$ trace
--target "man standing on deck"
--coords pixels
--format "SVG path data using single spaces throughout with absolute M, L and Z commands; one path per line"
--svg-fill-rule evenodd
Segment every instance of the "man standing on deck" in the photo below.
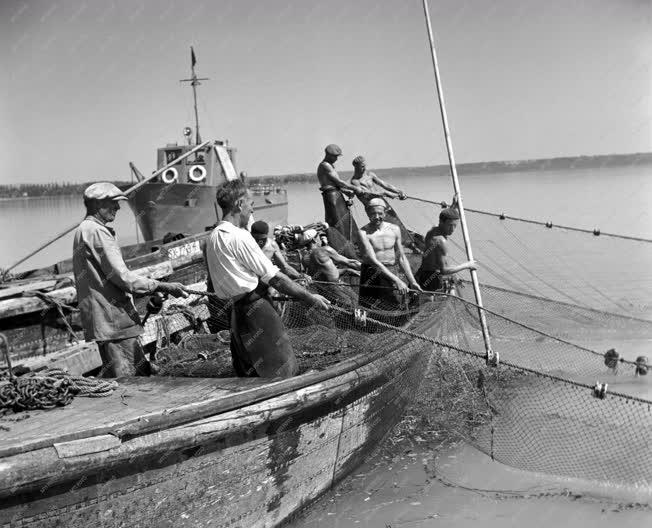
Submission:
M 419 284 L 424 290 L 431 291 L 442 290 L 445 286 L 442 276 L 450 276 L 466 269 L 477 269 L 477 263 L 472 260 L 456 266 L 450 266 L 448 262 L 449 246 L 448 239 L 454 232 L 459 222 L 459 213 L 454 207 L 443 209 L 439 215 L 439 224 L 428 231 L 425 238 L 426 247 L 423 256 L 421 265 L 415 275 Z
M 132 295 L 157 292 L 168 293 L 176 297 L 187 297 L 183 284 L 161 282 L 139 276 L 126 267 L 114 231 L 107 224 L 114 221 L 117 212 L 120 208 L 119 201 L 127 199 L 118 187 L 110 183 L 94 183 L 85 190 L 84 199 L 87 215 L 75 232 L 72 260 L 79 308 L 86 341 L 97 341 L 102 363 L 101 377 L 117 377 L 150 374 L 150 367 L 138 338 L 143 332 L 141 321 L 133 302 Z
M 338 145 L 330 144 L 325 149 L 325 156 L 318 166 L 317 175 L 323 199 L 326 222 L 329 226 L 329 237 L 336 248 L 349 257 L 355 256 L 355 251 L 351 243 L 354 234 L 355 224 L 350 212 L 352 196 L 358 192 L 357 188 L 340 178 L 334 167 L 335 163 L 342 154 L 342 150 Z
M 358 189 L 358 197 L 365 207 L 372 198 L 385 198 L 405 200 L 407 197 L 406 193 L 394 186 L 384 181 L 374 173 L 367 170 L 366 161 L 363 156 L 358 156 L 351 161 L 354 168 L 354 172 L 350 184 Z M 387 209 L 385 213 L 389 212 L 389 206 L 385 200 Z
M 216 193 L 216 199 L 223 213 L 222 220 L 212 232 L 207 241 L 206 258 L 210 276 L 216 295 L 221 299 L 231 301 L 231 351 L 234 368 L 238 376 L 289 377 L 297 374 L 297 361 L 280 317 L 274 309 L 267 294 L 267 287 L 271 286 L 280 292 L 300 300 L 313 307 L 326 310 L 331 303 L 321 296 L 312 294 L 302 287 L 296 284 L 268 259 L 246 228 L 253 209 L 253 200 L 246 186 L 239 180 L 232 180 L 219 186 Z
M 412 235 L 400 219 L 396 212 L 387 201 L 386 198 L 404 200 L 408 197 L 405 192 L 379 178 L 375 173 L 367 170 L 366 159 L 362 156 L 358 156 L 352 160 L 354 171 L 350 183 L 358 189 L 358 199 L 366 206 L 372 198 L 381 198 L 385 204 L 385 221 L 390 222 L 398 226 L 401 230 L 401 236 L 406 246 L 416 253 L 421 253 Z
M 370 222 L 359 230 L 359 236 L 364 248 L 360 279 L 360 305 L 377 308 L 376 301 L 383 301 L 385 309 L 401 304 L 401 296 L 408 292 L 408 287 L 398 275 L 399 268 L 403 271 L 412 289 L 422 290 L 416 282 L 403 248 L 400 228 L 394 224 L 384 221 L 386 206 L 384 201 L 380 198 L 373 198 L 367 203 L 366 210 Z

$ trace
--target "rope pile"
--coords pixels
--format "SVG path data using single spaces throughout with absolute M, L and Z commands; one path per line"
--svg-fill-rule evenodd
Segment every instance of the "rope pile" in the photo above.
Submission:
M 49 409 L 70 404 L 74 396 L 99 397 L 109 396 L 118 386 L 117 382 L 87 377 L 73 376 L 61 369 L 50 369 L 43 372 L 8 378 L 0 379 L 0 413 L 11 409 L 15 412 L 40 409 Z

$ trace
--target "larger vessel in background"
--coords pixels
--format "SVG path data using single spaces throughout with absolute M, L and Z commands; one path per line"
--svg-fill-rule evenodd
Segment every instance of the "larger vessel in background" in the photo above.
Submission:
M 206 150 L 198 152 L 174 165 L 158 177 L 147 183 L 130 196 L 129 204 L 146 241 L 160 240 L 169 234 L 175 235 L 181 233 L 187 235 L 202 232 L 219 219 L 220 213 L 215 200 L 215 190 L 221 183 L 241 177 L 236 170 L 236 149 L 229 145 L 228 140 L 213 140 Z M 288 200 L 286 190 L 277 185 L 255 185 L 250 187 L 254 198 L 254 215 L 257 220 L 265 220 L 271 227 L 287 223 Z M 207 78 L 198 78 L 195 70 L 196 58 L 191 47 L 191 78 L 180 80 L 191 84 L 193 91 L 195 122 L 195 131 L 188 127 L 184 128 L 185 144 L 171 143 L 157 150 L 157 170 L 178 159 L 201 143 L 197 102 L 197 87 Z M 131 168 L 137 179 L 145 179 L 132 163 Z

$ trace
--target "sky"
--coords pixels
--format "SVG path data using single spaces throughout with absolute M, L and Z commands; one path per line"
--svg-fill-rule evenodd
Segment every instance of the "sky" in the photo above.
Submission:
M 0 184 L 60 181 L 129 180 L 129 160 L 145 174 L 154 170 L 156 148 L 181 140 L 184 126 L 194 126 L 191 88 L 178 82 L 190 74 L 190 45 L 195 47 L 198 75 L 210 78 L 199 89 L 200 130 L 204 139 L 227 139 L 238 148 L 237 168 L 255 176 L 315 171 L 327 143 L 339 143 L 345 153 L 339 167 L 349 169 L 352 158 L 362 153 L 372 168 L 442 164 L 447 158 L 421 0 L 265 0 L 182 1 L 178 0 L 0 0 Z M 430 9 L 456 162 L 467 162 L 652 151 L 652 0 L 430 0 Z

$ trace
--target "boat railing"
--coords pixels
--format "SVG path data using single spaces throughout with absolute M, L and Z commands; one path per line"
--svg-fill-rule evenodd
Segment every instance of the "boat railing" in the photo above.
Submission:
M 279 184 L 264 184 L 258 183 L 249 185 L 250 192 L 254 195 L 261 195 L 280 194 L 288 192 L 284 187 Z

